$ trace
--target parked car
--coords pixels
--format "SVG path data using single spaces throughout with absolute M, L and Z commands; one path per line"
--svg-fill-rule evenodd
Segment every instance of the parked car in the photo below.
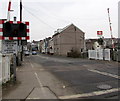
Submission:
M 37 52 L 36 51 L 32 51 L 32 55 L 37 55 Z
M 26 50 L 25 52 L 24 50 L 24 55 L 27 56 L 31 55 L 30 54 L 30 52 Z

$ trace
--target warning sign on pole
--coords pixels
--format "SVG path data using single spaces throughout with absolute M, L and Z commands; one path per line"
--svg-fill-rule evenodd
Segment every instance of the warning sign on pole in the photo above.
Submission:
M 17 54 L 18 46 L 18 42 L 16 41 L 10 41 L 4 40 L 2 46 L 2 53 L 6 54 L 7 53 L 13 53 Z
M 100 37 L 103 35 L 103 31 L 97 31 L 97 36 Z

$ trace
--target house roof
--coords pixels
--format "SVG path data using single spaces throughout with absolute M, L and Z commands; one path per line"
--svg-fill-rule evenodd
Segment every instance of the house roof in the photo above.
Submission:
M 56 31 L 56 32 L 53 36 L 53 37 L 61 33 L 71 26 L 73 26 L 80 30 L 80 31 L 84 33 L 84 32 L 77 27 L 73 24 L 71 24 L 67 26 L 62 29 L 57 29 L 60 31 Z

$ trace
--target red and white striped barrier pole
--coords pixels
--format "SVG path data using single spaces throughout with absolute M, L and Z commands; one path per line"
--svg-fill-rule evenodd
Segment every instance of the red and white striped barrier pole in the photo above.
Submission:
M 112 47 L 114 51 L 115 45 L 114 47 L 114 42 L 112 33 L 112 29 L 111 24 L 112 24 L 110 18 L 109 8 L 107 9 L 108 11 L 108 15 L 109 21 L 110 31 L 112 43 Z
M 8 8 L 7 21 L 10 21 L 10 17 L 11 5 L 11 0 L 9 0 Z

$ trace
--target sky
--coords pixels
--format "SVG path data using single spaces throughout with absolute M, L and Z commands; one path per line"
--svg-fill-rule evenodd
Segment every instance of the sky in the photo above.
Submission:
M 23 21 L 29 21 L 30 23 L 30 40 L 41 40 L 48 37 L 51 37 L 57 29 L 66 27 L 66 26 L 71 24 L 72 23 L 84 32 L 85 32 L 85 38 L 88 39 L 94 38 L 98 38 L 97 33 L 97 31 L 103 31 L 103 34 L 104 38 L 109 38 L 111 37 L 110 33 L 109 22 L 108 17 L 107 8 L 110 8 L 110 14 L 112 26 L 112 32 L 114 37 L 117 38 L 118 36 L 118 4 L 119 0 L 22 0 L 23 2 Z M 3 19 L 7 18 L 7 14 L 8 4 L 9 0 L 0 0 L 0 19 Z M 12 1 L 12 5 L 11 9 L 15 11 L 11 12 L 11 20 L 13 20 L 13 17 L 16 16 L 18 21 L 19 21 L 19 1 L 21 0 L 10 0 Z

